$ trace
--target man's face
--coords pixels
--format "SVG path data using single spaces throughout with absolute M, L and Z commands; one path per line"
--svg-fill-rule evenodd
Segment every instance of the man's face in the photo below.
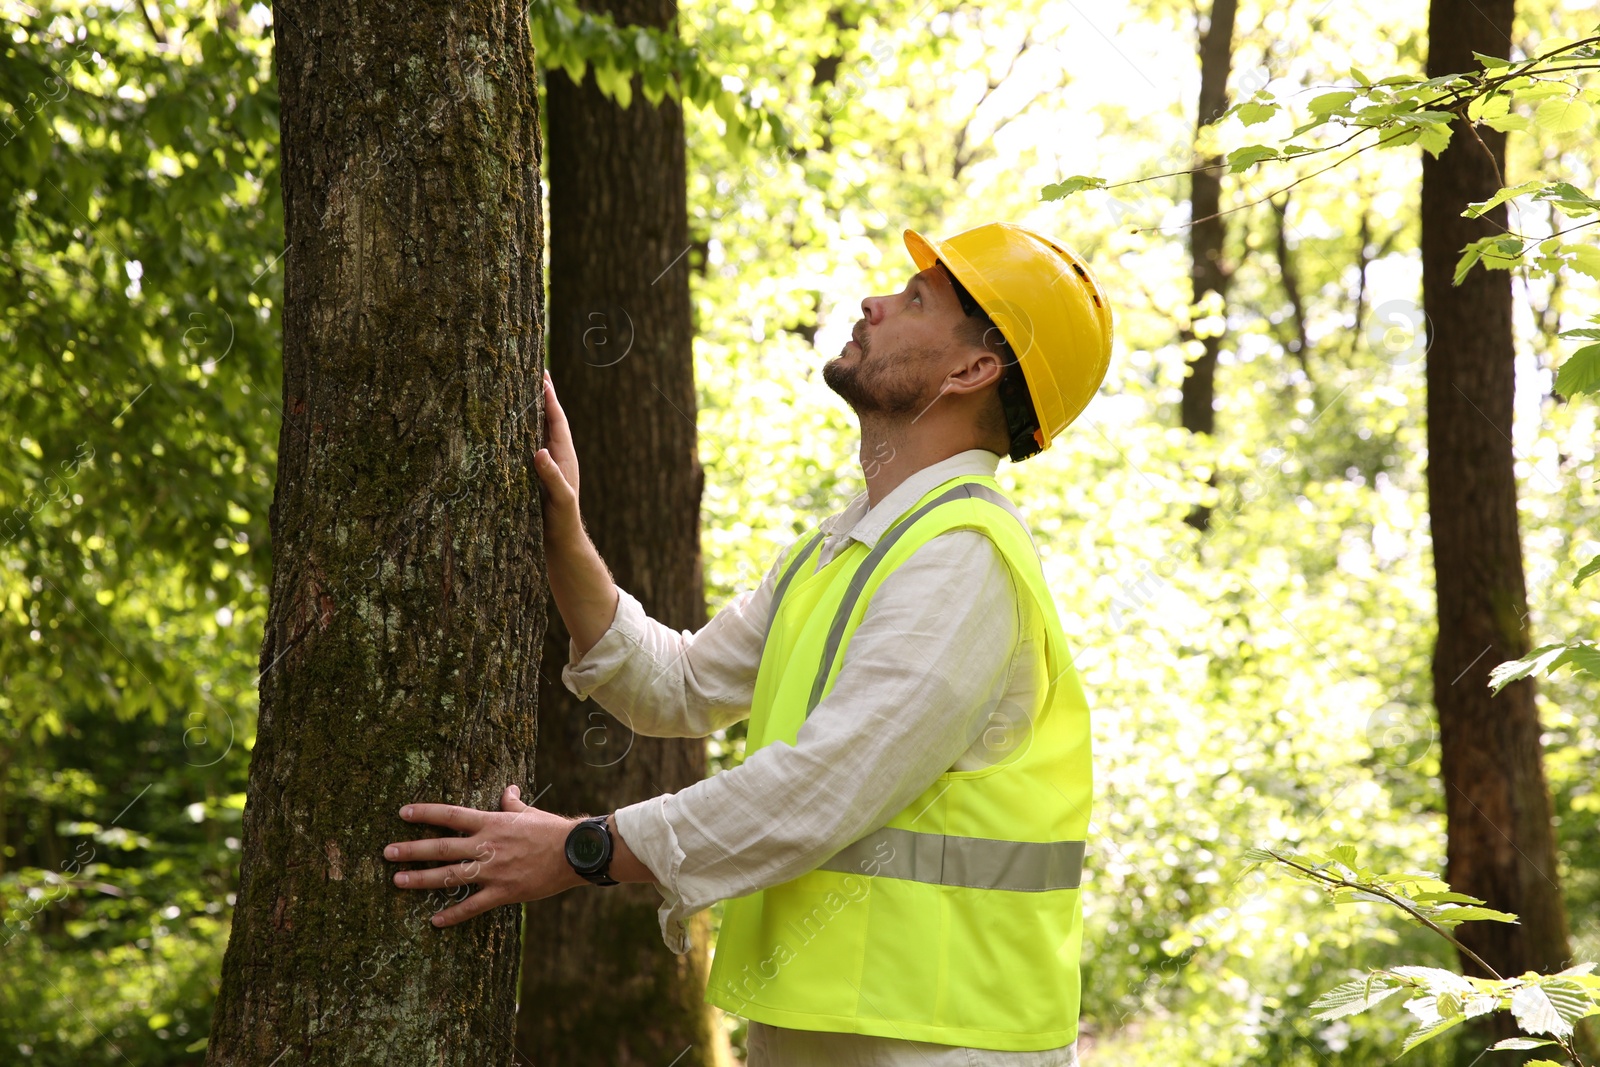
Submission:
M 902 291 L 894 295 L 869 297 L 862 301 L 863 318 L 855 324 L 851 341 L 823 367 L 823 380 L 859 414 L 898 416 L 919 413 L 939 395 L 939 388 L 958 343 L 955 332 L 965 315 L 945 270 L 936 265 L 913 276 Z

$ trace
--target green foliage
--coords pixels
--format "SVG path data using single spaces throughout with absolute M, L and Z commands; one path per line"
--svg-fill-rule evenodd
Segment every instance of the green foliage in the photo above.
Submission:
M 1493 1049 L 1527 1049 L 1549 1045 L 1560 1047 L 1572 1064 L 1583 1064 L 1572 1042 L 1577 1021 L 1600 1012 L 1600 978 L 1592 974 L 1596 965 L 1586 961 L 1549 976 L 1532 972 L 1515 977 L 1476 978 L 1437 967 L 1407 965 L 1382 968 L 1325 992 L 1311 1006 L 1319 1020 L 1333 1020 L 1368 1011 L 1401 990 L 1413 995 L 1404 1007 L 1418 1019 L 1417 1028 L 1406 1038 L 1401 1052 L 1407 1052 L 1475 1018 L 1503 1010 L 1511 1013 L 1523 1033 L 1551 1036 L 1537 1039 L 1510 1039 L 1494 1044 Z M 1448 932 L 1461 922 L 1479 920 L 1516 922 L 1514 915 L 1483 907 L 1484 901 L 1453 891 L 1433 873 L 1408 871 L 1385 873 L 1357 864 L 1355 847 L 1343 844 L 1319 855 L 1255 848 L 1245 857 L 1255 864 L 1271 864 L 1325 891 L 1336 904 L 1367 902 L 1395 906 L 1406 919 L 1431 929 L 1467 955 L 1473 955 Z M 1472 956 L 1487 971 L 1494 973 L 1482 960 Z
M 1535 649 L 1524 657 L 1498 665 L 1491 673 L 1490 686 L 1495 693 L 1511 682 L 1535 675 L 1544 675 L 1562 667 L 1570 666 L 1600 680 L 1600 650 L 1588 641 L 1576 641 L 1569 643 L 1548 644 Z
M 1376 135 L 1371 143 L 1328 165 L 1331 170 L 1370 148 L 1392 149 L 1417 144 L 1436 158 L 1450 142 L 1453 122 L 1459 119 L 1501 130 L 1535 131 L 1556 140 L 1591 125 L 1591 103 L 1600 103 L 1600 90 L 1584 84 L 1600 64 L 1600 34 L 1580 40 L 1557 38 L 1544 41 L 1537 55 L 1516 63 L 1475 53 L 1483 69 L 1427 79 L 1401 73 L 1373 83 L 1357 69 L 1349 71 L 1356 87 L 1318 94 L 1305 105 L 1311 116 L 1278 145 L 1250 144 L 1226 152 L 1229 174 L 1249 171 L 1262 164 L 1335 151 L 1368 132 Z M 1479 238 L 1464 247 L 1453 277 L 1458 285 L 1474 265 L 1503 270 L 1530 268 L 1534 277 L 1568 269 L 1600 279 L 1600 247 L 1560 240 L 1565 234 L 1600 221 L 1595 219 L 1542 238 L 1514 233 Z M 1581 219 L 1600 212 L 1600 200 L 1560 178 L 1538 178 L 1502 188 L 1490 199 L 1471 204 L 1462 215 L 1474 219 L 1518 198 L 1551 205 L 1568 218 Z M 1567 395 L 1600 388 L 1600 346 L 1589 346 L 1574 354 L 1562 370 L 1560 390 Z M 1289 110 L 1264 89 L 1225 110 L 1216 123 L 1236 115 L 1244 126 L 1257 126 Z M 1106 187 L 1105 179 L 1082 175 L 1045 187 L 1043 199 L 1057 199 L 1081 190 Z M 1297 137 L 1327 128 L 1338 138 L 1323 146 L 1296 142 Z M 1527 257 L 1535 246 L 1540 254 L 1530 261 Z
M 1251 849 L 1243 857 L 1248 864 L 1280 863 L 1304 879 L 1325 889 L 1335 904 L 1366 902 L 1387 904 L 1399 908 L 1408 919 L 1430 929 L 1449 930 L 1465 921 L 1478 920 L 1516 922 L 1516 916 L 1484 907 L 1481 900 L 1454 892 L 1433 873 L 1421 872 L 1384 873 L 1357 864 L 1355 847 L 1347 844 L 1330 849 L 1325 856 L 1306 858 L 1265 849 Z
M 0 436 L 8 453 L 0 466 L 0 892 L 7 941 L 0 968 L 0 1058 L 38 1063 L 193 1062 L 190 1046 L 205 1035 L 238 858 L 236 837 L 253 723 L 259 632 L 270 566 L 266 528 L 275 451 L 282 206 L 277 189 L 277 108 L 267 31 L 251 17 L 166 6 L 141 15 L 67 3 L 7 26 L 0 50 L 0 304 Z
M 684 5 L 682 47 L 569 14 L 582 64 L 641 74 L 643 90 L 688 98 L 690 202 L 706 584 L 714 609 L 754 584 L 777 548 L 861 487 L 853 420 L 818 378 L 869 294 L 897 291 L 911 269 L 898 235 L 907 225 L 940 236 L 998 217 L 1061 236 L 1089 257 L 1114 300 L 1118 343 L 1102 397 L 1051 451 L 999 474 L 1032 520 L 1094 710 L 1097 786 L 1086 896 L 1085 1062 L 1349 1067 L 1387 1061 L 1412 1028 L 1404 1011 L 1315 1020 L 1316 995 L 1390 959 L 1449 969 L 1455 952 L 1424 926 L 1389 922 L 1361 904 L 1329 911 L 1310 887 L 1246 870 L 1245 851 L 1265 836 L 1301 842 L 1353 839 L 1377 869 L 1442 865 L 1443 822 L 1428 667 L 1433 605 L 1429 579 L 1420 350 L 1376 340 L 1413 326 L 1373 308 L 1414 294 L 1393 280 L 1415 254 L 1414 175 L 1402 153 L 1368 153 L 1290 206 L 1288 235 L 1309 329 L 1300 350 L 1265 209 L 1253 208 L 1225 251 L 1237 268 L 1229 298 L 1191 306 L 1181 240 L 1190 143 L 1166 144 L 1163 128 L 1193 123 L 1181 110 L 1153 115 L 1125 101 L 1131 69 L 1106 80 L 1084 71 L 1072 6 L 1030 2 L 916 10 L 758 0 Z M 0 369 L 0 762 L 6 847 L 0 894 L 9 942 L 0 957 L 0 1061 L 78 1063 L 139 1063 L 196 1063 L 230 912 L 269 561 L 266 526 L 276 454 L 282 238 L 269 29 L 247 14 L 220 22 L 198 8 L 148 3 L 164 48 L 139 14 L 61 5 L 0 41 L 0 342 L 7 357 Z M 1533 619 L 1593 620 L 1597 604 L 1567 578 L 1600 533 L 1593 405 L 1545 403 L 1518 427 Z M 1570 911 L 1589 959 L 1600 945 L 1600 685 L 1573 669 L 1539 687 Z M 1197 443 L 1172 430 L 1186 355 L 1180 325 L 1224 335 L 1216 441 Z M 1363 64 L 1399 69 L 1415 25 L 1349 40 L 1337 4 L 1294 62 L 1346 64 L 1353 47 L 1390 49 Z M 532 10 L 545 68 L 565 67 L 554 4 Z M 1273 59 L 1271 33 L 1242 25 L 1237 71 Z M 1549 362 L 1555 334 L 1519 323 L 1519 348 Z M 1138 23 L 1164 32 L 1177 63 L 1192 62 L 1191 29 Z M 1548 294 L 1551 315 L 1589 314 L 1582 290 Z M 737 727 L 712 741 L 719 765 L 737 763 L 743 738 Z M 1200 500 L 1216 509 L 1203 538 L 1182 521 Z M 1407 1055 L 1441 1066 L 1454 1032 Z M 1115 169 L 1170 175 L 1133 184 L 1086 177 Z M 783 117 L 786 144 L 759 130 L 756 107 Z M 1333 90 L 1336 69 L 1308 71 L 1309 99 Z M 1546 164 L 1526 137 L 1515 175 Z M 1243 172 L 1225 177 L 1234 201 L 1252 200 Z
M 1600 392 L 1600 344 L 1585 346 L 1575 351 L 1559 369 L 1555 384 L 1556 391 L 1567 396 L 1576 396 L 1583 393 Z M 1564 331 L 1563 337 L 1591 337 L 1600 335 L 1600 331 L 1590 330 Z
M 1081 189 L 1098 188 L 1104 188 L 1106 184 L 1104 179 L 1080 175 L 1076 175 L 1062 181 L 1045 186 L 1041 192 L 1041 199 L 1047 201 L 1061 199 L 1068 195 Z
M 769 131 L 773 144 L 785 145 L 789 137 L 780 112 L 764 107 L 749 93 L 733 93 L 705 61 L 703 54 L 673 31 L 634 25 L 619 26 L 610 15 L 583 10 L 574 0 L 533 0 L 528 9 L 531 35 L 538 63 L 547 70 L 562 70 L 575 83 L 580 83 L 591 68 L 599 90 L 625 108 L 631 105 L 635 78 L 647 103 L 654 105 L 669 97 L 715 111 L 728 125 L 728 133 L 738 144 L 753 140 L 764 130 Z

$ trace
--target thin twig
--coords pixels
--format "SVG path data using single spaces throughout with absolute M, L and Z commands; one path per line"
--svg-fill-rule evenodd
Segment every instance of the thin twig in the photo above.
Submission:
M 1342 877 L 1335 878 L 1315 869 L 1304 866 L 1269 849 L 1268 853 L 1280 862 L 1326 883 L 1341 887 L 1375 893 L 1392 903 L 1454 945 L 1461 953 L 1475 962 L 1497 980 L 1505 980 L 1495 969 L 1448 931 L 1414 909 L 1410 902 L 1379 887 L 1352 882 Z
M 1191 226 L 1199 222 L 1229 214 L 1267 201 L 1279 193 L 1285 192 L 1306 181 L 1339 166 L 1358 155 L 1378 147 L 1411 131 L 1407 130 L 1400 130 L 1391 137 L 1383 138 L 1369 145 L 1363 147 L 1322 169 L 1301 177 L 1283 187 L 1260 198 L 1197 219 L 1193 219 L 1184 225 Z M 1337 146 L 1330 147 L 1299 154 L 1302 156 L 1321 153 Z M 1159 227 L 1138 228 L 1135 232 L 1151 229 L 1159 230 Z M 1363 132 L 1368 129 L 1374 129 L 1378 127 L 1363 127 Z

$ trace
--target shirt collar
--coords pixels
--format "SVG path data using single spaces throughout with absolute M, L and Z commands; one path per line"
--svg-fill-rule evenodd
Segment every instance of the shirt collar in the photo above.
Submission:
M 821 527 L 829 541 L 848 536 L 872 548 L 887 529 L 923 496 L 941 483 L 959 476 L 994 476 L 1000 457 L 993 451 L 972 448 L 925 467 L 909 476 L 874 506 L 869 507 L 866 492 L 860 493 L 842 510 L 823 522 Z

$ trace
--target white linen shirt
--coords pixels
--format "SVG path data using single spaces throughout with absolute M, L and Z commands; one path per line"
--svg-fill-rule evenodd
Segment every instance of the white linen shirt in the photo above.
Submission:
M 1026 738 L 1028 710 L 1045 681 L 1043 657 L 1009 569 L 991 539 L 976 530 L 951 530 L 934 537 L 883 578 L 848 644 L 833 687 L 800 727 L 794 745 L 775 741 L 747 755 L 743 763 L 678 791 L 619 808 L 615 813 L 617 831 L 654 876 L 663 900 L 659 915 L 664 942 L 675 953 L 690 949 L 685 918 L 719 901 L 794 879 L 885 823 L 946 771 L 987 767 Z M 703 737 L 748 716 L 779 570 L 776 560 L 756 590 L 739 595 L 697 632 L 676 631 L 646 616 L 637 599 L 621 589 L 613 622 L 597 643 L 581 658 L 571 645 L 562 681 L 580 700 L 592 696 L 636 734 L 665 737 Z M 799 1031 L 750 1022 L 750 1066 L 809 1062 L 1034 1067 L 1076 1064 L 1074 1045 L 1041 1053 L 976 1050 L 863 1035 Z M 975 448 L 916 471 L 871 508 L 864 493 L 822 523 L 819 569 L 855 540 L 870 548 L 923 495 L 954 476 L 995 474 L 999 455 Z

